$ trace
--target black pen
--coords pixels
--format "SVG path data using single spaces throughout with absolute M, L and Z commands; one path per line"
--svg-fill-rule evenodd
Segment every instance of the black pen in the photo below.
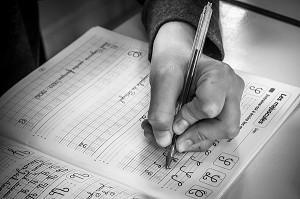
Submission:
M 208 3 L 204 8 L 199 20 L 199 21 L 195 36 L 193 43 L 191 56 L 186 74 L 185 73 L 185 78 L 182 92 L 181 93 L 176 109 L 176 114 L 180 111 L 181 107 L 188 102 L 188 99 L 190 90 L 195 74 L 195 70 L 197 66 L 198 60 L 202 53 L 203 48 L 211 17 L 212 13 L 212 3 L 208 2 Z M 177 136 L 178 135 L 174 134 L 171 145 L 168 151 L 168 153 L 166 157 L 166 168 L 170 170 L 170 165 L 173 159 L 174 155 L 176 151 L 176 142 Z

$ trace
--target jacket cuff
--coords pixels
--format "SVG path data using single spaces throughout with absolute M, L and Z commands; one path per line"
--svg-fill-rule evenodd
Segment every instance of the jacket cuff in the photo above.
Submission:
M 179 21 L 189 23 L 196 31 L 199 19 L 204 7 L 208 1 L 181 0 L 172 1 L 174 0 L 147 0 L 144 4 L 142 14 L 142 21 L 144 25 L 146 31 L 149 38 L 149 51 L 148 58 L 151 62 L 153 43 L 157 33 L 161 26 L 168 22 L 175 21 Z M 204 46 L 203 51 L 204 54 L 218 60 L 224 60 L 224 52 L 221 35 L 219 23 L 219 1 L 215 0 L 211 0 L 213 12 L 209 27 L 208 29 L 207 36 Z

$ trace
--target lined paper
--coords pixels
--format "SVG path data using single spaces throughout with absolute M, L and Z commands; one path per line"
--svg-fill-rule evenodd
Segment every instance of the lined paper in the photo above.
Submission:
M 91 30 L 51 60 L 39 68 L 10 90 L 0 101 L 0 124 L 8 129 L 11 136 L 17 138 L 22 134 L 23 139 L 30 140 L 32 145 L 42 147 L 40 143 L 48 143 L 52 150 L 63 156 L 62 152 L 54 146 L 73 152 L 74 156 L 82 156 L 99 165 L 109 165 L 112 170 L 121 171 L 132 174 L 132 179 L 141 179 L 150 186 L 155 186 L 163 192 L 167 190 L 178 194 L 178 198 L 215 198 L 220 196 L 233 182 L 275 132 L 293 109 L 299 102 L 299 88 L 236 71 L 244 80 L 246 84 L 241 103 L 241 121 L 239 134 L 235 139 L 216 140 L 208 151 L 203 152 L 177 153 L 172 164 L 172 169 L 165 170 L 165 163 L 166 149 L 158 147 L 154 141 L 148 140 L 144 137 L 141 122 L 147 118 L 147 112 L 149 107 L 150 93 L 149 77 L 150 65 L 147 59 L 147 44 L 142 42 L 125 37 L 98 27 Z M 143 190 L 150 192 L 146 185 Z

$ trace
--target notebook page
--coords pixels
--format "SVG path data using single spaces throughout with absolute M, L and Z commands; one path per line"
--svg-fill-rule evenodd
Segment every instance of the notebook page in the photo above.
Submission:
M 1 145 L 0 150 L 1 167 L 0 168 L 0 198 L 25 198 L 29 199 L 48 198 L 79 198 L 83 199 L 90 198 L 101 198 L 140 199 L 147 199 L 154 198 L 142 192 L 134 189 L 134 188 L 119 184 L 110 180 L 68 164 L 57 159 L 50 157 L 35 150 L 11 141 L 6 140 L 0 136 L 0 142 L 6 143 L 5 145 Z
M 92 161 L 101 165 L 105 164 L 131 174 L 133 179 L 143 179 L 149 183 L 149 187 L 155 184 L 163 190 L 168 190 L 178 194 L 178 198 L 214 198 L 222 194 L 267 141 L 288 115 L 299 102 L 299 89 L 280 83 L 239 72 L 245 81 L 246 85 L 241 104 L 242 116 L 239 135 L 234 140 L 216 140 L 210 149 L 201 153 L 190 153 L 176 154 L 176 158 L 172 164 L 172 169 L 166 170 L 165 165 L 166 149 L 158 147 L 154 142 L 144 137 L 140 124 L 146 117 L 150 98 L 149 75 L 149 64 L 147 60 L 147 45 L 143 43 L 98 28 L 92 30 L 67 49 L 41 67 L 1 99 L 0 108 L 0 124 L 17 137 L 22 137 L 35 146 L 43 147 L 58 152 L 63 150 L 73 152 L 74 157 L 87 157 Z

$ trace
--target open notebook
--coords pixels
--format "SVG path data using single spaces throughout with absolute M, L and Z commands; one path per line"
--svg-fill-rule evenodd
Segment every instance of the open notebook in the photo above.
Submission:
M 0 198 L 78 198 L 82 199 L 93 198 L 139 199 L 146 198 L 196 198 L 216 198 L 221 196 L 241 173 L 299 103 L 299 88 L 242 72 L 236 71 L 244 80 L 246 84 L 241 103 L 241 112 L 242 116 L 239 136 L 230 140 L 216 140 L 208 151 L 195 153 L 177 153 L 170 169 L 165 169 L 165 161 L 166 149 L 158 147 L 154 142 L 145 138 L 140 125 L 147 116 L 150 95 L 149 76 L 149 63 L 147 59 L 148 44 L 98 27 L 94 27 L 61 52 L 22 80 L 0 98 Z

